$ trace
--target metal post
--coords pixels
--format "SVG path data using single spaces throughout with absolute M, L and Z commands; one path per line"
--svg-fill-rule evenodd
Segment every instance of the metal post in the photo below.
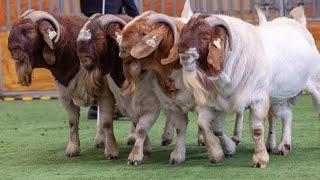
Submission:
M 228 3 L 228 15 L 230 15 L 230 17 L 233 11 L 233 0 L 229 0 Z
M 21 6 L 20 8 L 21 4 L 21 1 L 19 0 L 17 0 L 17 13 L 19 18 L 21 14 Z
M 105 0 L 103 0 L 102 5 L 102 14 L 105 14 Z
M 43 8 L 43 4 L 42 0 L 38 0 L 38 5 L 40 12 Z
M 217 13 L 221 13 L 222 15 L 223 11 L 223 0 L 218 0 L 218 4 Z
M 53 1 L 55 0 L 50 0 L 49 3 L 49 9 L 50 13 L 53 13 L 54 9 L 54 6 Z
M 154 10 L 154 0 L 149 0 L 149 4 L 150 2 L 149 6 L 150 10 Z
M 284 16 L 285 15 L 284 2 L 285 4 L 284 0 L 279 0 L 279 11 L 278 9 L 279 13 L 279 16 Z
M 11 22 L 11 15 L 10 8 L 10 4 L 9 0 L 6 0 L 6 22 L 7 30 L 9 31 L 10 30 Z
M 243 0 L 240 0 L 240 18 L 243 19 L 244 17 L 243 9 L 244 7 Z
M 31 9 L 32 8 L 31 1 L 32 0 L 28 0 L 28 9 Z
M 173 7 L 172 5 L 173 16 L 176 16 L 176 0 L 173 0 Z
M 165 11 L 165 4 L 164 0 L 161 0 L 161 13 L 164 13 Z
M 211 0 L 207 0 L 206 7 L 207 5 L 207 11 L 209 11 L 208 14 L 213 14 L 212 6 L 212 2 L 214 1 Z

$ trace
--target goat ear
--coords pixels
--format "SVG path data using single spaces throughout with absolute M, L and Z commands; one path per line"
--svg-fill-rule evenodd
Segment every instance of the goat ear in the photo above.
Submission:
M 57 35 L 57 34 L 54 28 L 53 27 L 48 21 L 42 20 L 43 21 L 39 21 L 38 25 L 38 29 L 39 31 L 42 35 L 46 43 L 52 50 L 54 49 L 53 40 Z
M 207 62 L 211 65 L 211 70 L 214 75 L 219 75 L 223 69 L 224 55 L 226 44 L 228 38 L 226 30 L 223 27 L 219 26 L 214 28 L 213 33 L 211 37 L 211 41 L 208 48 L 209 50 L 207 58 Z
M 166 30 L 164 25 L 161 25 L 161 26 L 144 37 L 142 39 L 139 43 L 132 48 L 130 54 L 135 58 L 140 59 L 146 57 L 156 50 L 161 42 L 164 38 Z
M 51 49 L 47 46 L 45 46 L 43 50 L 43 55 L 45 62 L 49 65 L 53 65 L 56 59 L 55 57 L 54 50 Z
M 110 23 L 107 28 L 106 31 L 106 35 L 110 37 L 115 40 L 119 45 L 122 38 L 121 33 L 121 28 L 119 24 L 117 23 Z

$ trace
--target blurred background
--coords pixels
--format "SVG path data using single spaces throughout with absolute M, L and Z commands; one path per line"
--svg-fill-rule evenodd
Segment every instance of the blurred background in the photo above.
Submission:
M 56 96 L 56 89 L 53 83 L 53 79 L 51 75 L 47 70 L 41 69 L 35 70 L 33 74 L 33 84 L 29 87 L 23 87 L 18 84 L 13 61 L 11 61 L 9 52 L 7 48 L 7 39 L 11 26 L 25 10 L 29 9 L 42 10 L 52 13 L 54 13 L 81 15 L 80 8 L 80 0 L 0 0 L 0 97 L 15 96 L 40 96 L 45 95 Z M 320 0 L 190 0 L 192 8 L 195 12 L 199 12 L 207 14 L 215 13 L 236 16 L 245 20 L 251 23 L 257 23 L 257 18 L 255 10 L 255 6 L 258 5 L 264 9 L 269 19 L 272 19 L 279 16 L 286 16 L 290 11 L 293 8 L 300 5 L 304 6 L 306 14 L 308 18 L 308 27 L 317 42 L 318 49 L 320 50 Z M 134 0 L 140 12 L 148 10 L 153 10 L 174 16 L 180 16 L 184 4 L 184 0 Z

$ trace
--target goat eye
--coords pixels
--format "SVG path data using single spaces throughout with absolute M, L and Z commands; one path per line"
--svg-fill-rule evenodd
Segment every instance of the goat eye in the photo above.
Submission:
M 206 36 L 201 39 L 206 42 L 210 41 L 210 37 Z
M 146 32 L 142 32 L 142 35 L 145 36 L 148 34 Z

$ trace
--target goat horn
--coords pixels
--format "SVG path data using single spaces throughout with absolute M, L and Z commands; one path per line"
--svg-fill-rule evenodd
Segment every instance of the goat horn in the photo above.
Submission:
M 160 23 L 164 23 L 168 25 L 173 33 L 174 41 L 173 47 L 171 49 L 168 55 L 168 57 L 161 59 L 161 63 L 164 65 L 174 62 L 177 59 L 179 59 L 178 48 L 179 35 L 178 32 L 176 25 L 171 18 L 166 15 L 156 13 L 158 14 L 150 14 L 148 22 L 151 24 Z
M 118 23 L 123 26 L 125 26 L 127 23 L 122 19 L 114 15 L 108 14 L 106 15 L 104 15 L 98 18 L 97 20 L 100 24 L 104 26 L 109 24 L 112 23 Z
M 22 15 L 21 13 L 20 18 L 23 18 L 31 13 L 32 13 L 36 10 L 30 9 L 28 10 L 26 10 Z
M 149 16 L 149 20 L 148 23 L 152 24 L 159 23 L 164 23 L 168 25 L 172 31 L 174 36 L 174 44 L 177 44 L 179 39 L 179 36 L 177 28 L 174 22 L 171 20 L 169 16 L 162 14 L 158 14 L 158 13 L 156 14 L 152 14 Z
M 213 27 L 217 26 L 221 26 L 225 27 L 226 31 L 228 35 L 229 46 L 230 50 L 232 50 L 233 40 L 232 35 L 230 30 L 230 26 L 222 19 L 220 17 L 216 16 L 212 15 L 214 16 L 211 16 L 205 19 L 206 21 L 209 25 L 209 26 Z
M 37 22 L 41 20 L 47 20 L 51 22 L 54 26 L 55 30 L 57 31 L 57 35 L 54 41 L 56 44 L 59 40 L 61 32 L 61 28 L 59 23 L 58 22 L 53 16 L 46 12 L 42 11 L 34 11 L 30 13 L 23 18 L 28 18 L 32 20 L 33 22 Z

